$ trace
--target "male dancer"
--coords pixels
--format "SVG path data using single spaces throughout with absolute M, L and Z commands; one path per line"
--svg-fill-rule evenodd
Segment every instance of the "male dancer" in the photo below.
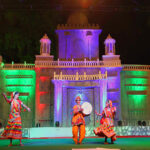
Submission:
M 82 109 L 80 104 L 81 100 L 81 99 L 78 95 L 75 100 L 77 104 L 75 106 L 74 104 L 73 110 L 74 116 L 73 114 L 72 123 L 72 127 L 73 139 L 76 145 L 77 144 L 81 144 L 83 139 L 84 139 L 85 135 L 85 123 L 84 116 L 82 112 L 83 112 L 83 109 Z M 79 132 L 79 141 L 78 138 L 78 130 Z

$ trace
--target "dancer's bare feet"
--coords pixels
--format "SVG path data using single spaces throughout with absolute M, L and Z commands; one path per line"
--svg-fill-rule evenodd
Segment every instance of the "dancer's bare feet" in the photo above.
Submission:
M 113 138 L 111 136 L 111 144 L 114 144 Z
M 12 146 L 12 143 L 11 143 L 7 146 Z
M 74 141 L 76 145 L 77 143 L 78 145 L 78 141 Z
M 83 142 L 79 140 L 78 143 L 79 144 L 81 145 L 82 143 Z
M 19 139 L 20 143 L 20 146 L 24 146 L 22 143 L 21 139 Z
M 108 142 L 104 142 L 104 144 L 108 144 Z
M 20 143 L 20 146 L 24 146 L 24 144 Z

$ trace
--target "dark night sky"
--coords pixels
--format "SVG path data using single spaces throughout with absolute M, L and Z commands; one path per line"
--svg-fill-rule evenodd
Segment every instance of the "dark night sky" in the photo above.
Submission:
M 23 62 L 25 59 L 28 62 L 34 63 L 35 58 L 35 54 L 39 54 L 39 41 L 42 36 L 46 32 L 52 41 L 52 54 L 57 58 L 57 38 L 55 34 L 55 30 L 58 24 L 65 24 L 69 15 L 74 11 L 83 11 L 88 17 L 90 23 L 95 23 L 99 24 L 102 31 L 100 38 L 100 55 L 104 55 L 104 41 L 108 34 L 110 33 L 112 37 L 116 39 L 116 52 L 120 55 L 123 64 L 150 64 L 149 58 L 149 54 L 150 48 L 149 49 L 150 23 L 150 0 L 95 0 L 87 0 L 88 3 L 85 3 L 81 0 L 72 0 L 70 4 L 70 0 L 54 0 L 56 1 L 48 0 L 12 0 L 0 0 L 0 53 L 3 57 L 5 62 L 11 62 L 13 59 L 16 62 Z

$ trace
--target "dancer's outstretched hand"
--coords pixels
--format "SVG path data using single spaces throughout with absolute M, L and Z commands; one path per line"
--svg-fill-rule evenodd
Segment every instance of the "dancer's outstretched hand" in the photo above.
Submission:
M 98 115 L 97 111 L 95 109 L 95 114 Z
M 5 93 L 0 93 L 4 96 L 6 96 Z
M 29 108 L 27 108 L 28 112 L 30 112 L 32 110 Z
M 96 109 L 95 112 L 95 114 L 99 116 L 103 115 L 98 113 L 97 113 Z

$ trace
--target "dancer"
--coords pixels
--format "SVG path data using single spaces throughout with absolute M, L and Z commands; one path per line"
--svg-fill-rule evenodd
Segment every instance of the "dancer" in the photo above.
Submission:
M 12 146 L 12 139 L 19 139 L 20 143 L 20 146 L 24 146 L 23 145 L 21 141 L 22 137 L 22 128 L 21 117 L 20 115 L 22 107 L 23 107 L 27 110 L 30 111 L 30 108 L 26 106 L 23 102 L 18 99 L 19 95 L 19 93 L 17 92 L 13 92 L 11 96 L 11 100 L 10 98 L 9 100 L 3 92 L 2 94 L 7 102 L 11 105 L 10 109 L 10 113 L 7 125 L 3 133 L 2 132 L 2 136 L 4 136 L 10 139 L 10 143 L 9 146 Z
M 94 130 L 95 135 L 101 136 L 105 136 L 105 143 L 103 144 L 108 144 L 107 139 L 107 138 L 111 138 L 111 144 L 113 144 L 116 139 L 116 134 L 113 129 L 114 125 L 114 121 L 113 120 L 115 116 L 116 112 L 116 107 L 112 107 L 112 102 L 113 101 L 109 100 L 106 102 L 106 106 L 103 111 L 102 114 L 99 114 L 95 111 L 96 114 L 100 116 L 102 116 L 101 121 L 100 120 L 101 125 L 95 129 Z
M 74 105 L 73 110 L 74 115 L 72 119 L 72 127 L 73 139 L 76 145 L 77 144 L 81 144 L 83 139 L 84 139 L 85 135 L 85 123 L 84 116 L 82 112 L 83 112 L 83 108 L 82 110 L 80 103 L 81 101 L 81 99 L 78 95 L 78 98 L 77 96 L 75 100 L 77 104 L 78 105 Z M 78 130 L 79 132 L 79 141 L 78 138 Z

